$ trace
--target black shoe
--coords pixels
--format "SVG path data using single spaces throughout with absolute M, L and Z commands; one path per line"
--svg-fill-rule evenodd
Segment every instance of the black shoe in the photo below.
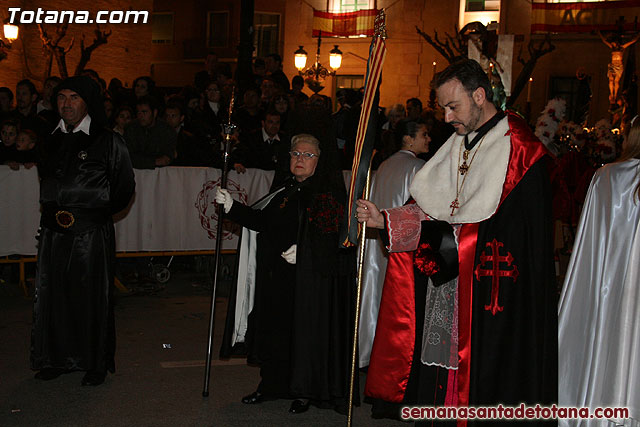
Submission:
M 82 380 L 81 385 L 84 386 L 98 386 L 104 382 L 106 376 L 106 372 L 94 371 L 87 371 Z
M 334 411 L 341 415 L 346 416 L 348 416 L 348 405 L 346 404 L 336 404 L 333 409 L 334 409 Z
M 46 381 L 54 379 L 67 372 L 64 368 L 44 368 L 37 372 L 34 376 L 35 379 Z
M 241 401 L 245 404 L 258 404 L 263 402 L 264 400 L 264 396 L 260 393 L 256 391 L 256 392 L 252 393 L 249 395 L 243 397 Z
M 297 399 L 292 402 L 289 412 L 292 413 L 297 414 L 306 412 L 309 408 L 310 404 L 308 400 L 306 402 L 300 399 Z

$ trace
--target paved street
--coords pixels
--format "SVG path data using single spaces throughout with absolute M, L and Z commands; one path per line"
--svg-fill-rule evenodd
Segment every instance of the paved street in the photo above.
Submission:
M 5 273 L 5 282 L 0 284 L 0 426 L 304 426 L 346 426 L 346 417 L 330 410 L 322 410 L 312 407 L 307 413 L 295 415 L 287 413 L 291 401 L 279 400 L 251 406 L 240 403 L 241 396 L 254 391 L 259 379 L 258 368 L 246 366 L 245 359 L 215 360 L 212 369 L 209 398 L 202 397 L 210 296 L 206 272 L 201 258 L 177 257 L 171 267 L 171 279 L 163 285 L 149 281 L 133 280 L 132 270 L 145 272 L 144 261 L 120 261 L 123 281 L 135 292 L 118 297 L 116 309 L 117 348 L 116 357 L 117 373 L 109 376 L 104 384 L 96 388 L 79 386 L 83 372 L 70 373 L 48 382 L 36 381 L 29 367 L 29 348 L 32 302 L 23 296 L 17 284 Z M 226 309 L 228 282 L 222 282 L 216 303 L 216 332 L 214 336 L 214 355 L 217 359 Z M 364 404 L 354 409 L 353 426 L 390 426 L 407 424 L 386 420 L 375 420 L 370 417 L 370 405 Z M 365 380 L 364 374 L 360 374 L 361 389 Z

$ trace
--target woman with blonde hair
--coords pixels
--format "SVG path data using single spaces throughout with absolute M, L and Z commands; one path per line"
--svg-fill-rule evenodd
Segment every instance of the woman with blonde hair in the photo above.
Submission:
M 593 177 L 583 209 L 559 305 L 558 341 L 559 345 L 559 407 L 589 407 L 592 411 L 599 407 L 616 407 L 629 409 L 627 414 L 614 414 L 606 420 L 586 419 L 559 419 L 560 426 L 596 426 L 613 425 L 636 426 L 640 425 L 640 329 L 638 310 L 640 306 L 640 120 L 635 117 L 623 147 L 623 152 L 619 161 L 600 168 Z

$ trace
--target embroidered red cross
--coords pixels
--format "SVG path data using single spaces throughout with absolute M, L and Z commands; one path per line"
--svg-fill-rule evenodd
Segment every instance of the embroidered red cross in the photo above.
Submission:
M 492 276 L 491 303 L 484 306 L 485 310 L 490 311 L 495 316 L 496 312 L 502 312 L 504 307 L 499 305 L 498 301 L 500 277 L 512 277 L 515 283 L 519 274 L 517 266 L 513 265 L 513 270 L 500 270 L 499 265 L 502 262 L 506 262 L 510 267 L 514 258 L 509 251 L 506 256 L 499 256 L 499 249 L 505 245 L 495 239 L 485 245 L 492 250 L 492 255 L 485 255 L 485 251 L 481 251 L 480 262 L 475 269 L 475 276 L 478 281 L 481 276 Z M 489 260 L 492 264 L 492 269 L 485 269 L 481 268 Z

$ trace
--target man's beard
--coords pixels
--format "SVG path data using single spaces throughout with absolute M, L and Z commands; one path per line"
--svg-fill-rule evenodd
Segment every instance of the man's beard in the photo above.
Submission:
M 467 135 L 472 132 L 478 129 L 480 120 L 481 118 L 482 112 L 481 108 L 474 104 L 472 104 L 471 109 L 471 116 L 467 124 L 461 123 L 463 126 L 462 132 L 456 131 L 460 135 Z

